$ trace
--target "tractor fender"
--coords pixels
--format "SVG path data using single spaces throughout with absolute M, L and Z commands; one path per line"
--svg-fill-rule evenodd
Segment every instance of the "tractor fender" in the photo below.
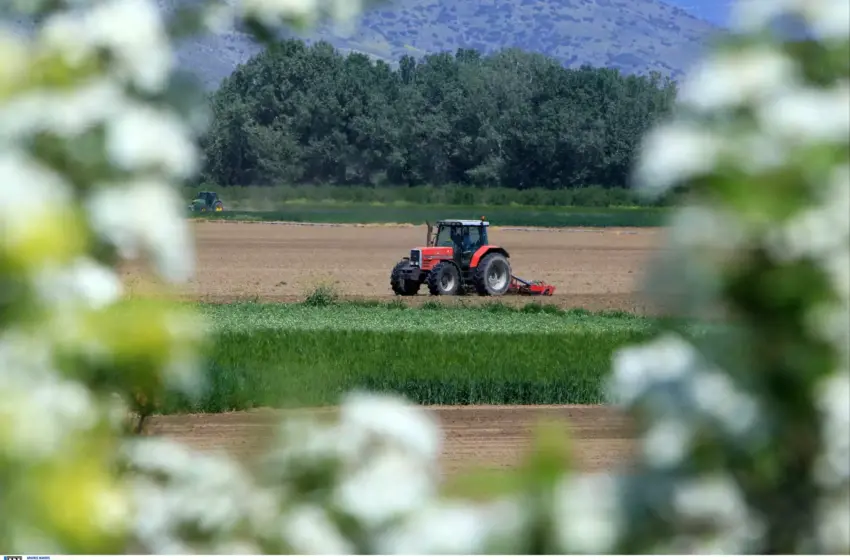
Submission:
M 507 258 L 509 258 L 509 254 L 504 248 L 497 246 L 490 245 L 486 245 L 481 247 L 474 253 L 470 262 L 470 268 L 474 268 L 478 266 L 479 262 L 482 258 L 488 254 L 493 253 L 499 253 L 503 255 Z

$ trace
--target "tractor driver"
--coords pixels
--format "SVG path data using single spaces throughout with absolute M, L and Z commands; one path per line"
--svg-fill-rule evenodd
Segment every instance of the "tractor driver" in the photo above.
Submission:
M 451 228 L 450 235 L 455 246 L 459 247 L 462 253 L 469 252 L 472 248 L 472 239 L 468 227 L 461 228 L 456 226 Z

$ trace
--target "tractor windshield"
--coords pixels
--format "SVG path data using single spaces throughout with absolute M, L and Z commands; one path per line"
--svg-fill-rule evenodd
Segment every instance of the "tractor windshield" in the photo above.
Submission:
M 462 226 L 441 226 L 438 231 L 435 243 L 435 246 L 442 247 L 456 247 L 461 248 L 463 252 L 474 250 L 486 243 L 486 233 L 482 234 L 482 228 L 478 227 Z
M 440 226 L 435 240 L 435 246 L 440 247 L 453 247 L 453 238 L 457 236 L 456 230 L 460 229 L 458 227 Z

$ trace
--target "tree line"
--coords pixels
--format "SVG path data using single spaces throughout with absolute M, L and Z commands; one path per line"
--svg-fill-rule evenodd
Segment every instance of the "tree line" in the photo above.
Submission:
M 294 39 L 275 44 L 236 69 L 211 96 L 212 124 L 202 141 L 205 157 L 204 180 L 221 185 L 311 184 L 412 186 L 449 184 L 550 189 L 591 185 L 624 187 L 642 135 L 661 116 L 670 110 L 676 95 L 676 83 L 657 74 L 647 76 L 621 75 L 618 70 L 585 66 L 570 70 L 544 55 L 508 49 L 486 56 L 472 49 L 429 55 L 420 60 L 405 55 L 396 68 L 359 53 L 342 54 L 326 41 L 310 45 Z

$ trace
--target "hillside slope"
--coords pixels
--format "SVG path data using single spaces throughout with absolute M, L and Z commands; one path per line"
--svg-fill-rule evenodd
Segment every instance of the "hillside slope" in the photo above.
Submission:
M 460 47 L 474 48 L 486 53 L 506 47 L 515 47 L 548 55 L 571 67 L 587 64 L 617 68 L 628 73 L 643 73 L 654 70 L 677 78 L 691 64 L 707 40 L 718 28 L 660 0 L 390 0 L 364 14 L 354 32 L 349 35 L 326 24 L 301 37 L 310 42 L 324 39 L 343 51 L 358 51 L 394 63 L 405 55 L 420 57 L 429 53 L 455 50 Z M 209 87 L 214 87 L 238 65 L 258 52 L 260 47 L 238 30 L 216 36 L 189 40 L 180 45 L 178 55 L 181 66 L 197 76 Z M 168 13 L 176 3 L 194 0 L 158 0 L 163 10 Z

